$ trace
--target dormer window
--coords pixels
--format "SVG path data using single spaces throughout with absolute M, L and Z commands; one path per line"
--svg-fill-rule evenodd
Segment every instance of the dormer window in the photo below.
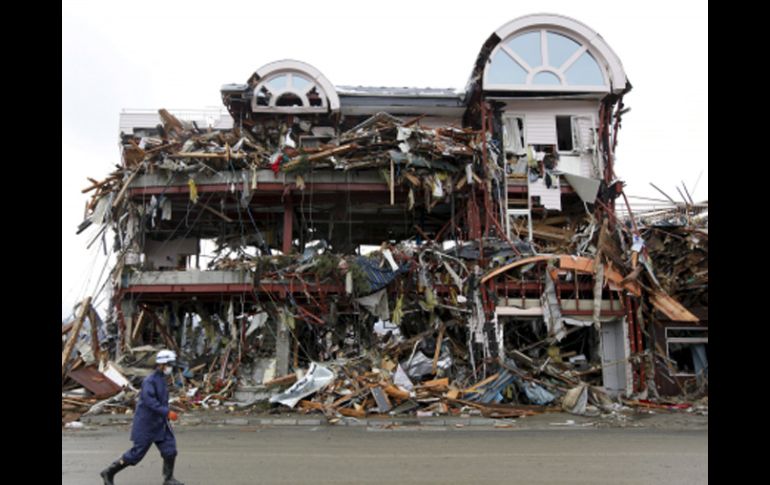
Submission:
M 495 31 L 498 42 L 486 56 L 481 87 L 486 91 L 502 92 L 577 93 L 601 96 L 605 93 L 621 91 L 627 87 L 627 81 L 620 60 L 599 34 L 580 22 L 565 16 L 550 14 L 533 14 L 515 19 L 505 24 Z
M 291 108 L 303 111 L 327 111 L 327 105 L 325 96 L 318 95 L 320 88 L 307 77 L 297 72 L 279 72 L 261 80 L 255 89 L 255 97 L 256 111 L 272 111 L 272 108 Z
M 307 64 L 299 61 L 285 60 L 268 64 L 256 71 L 257 82 L 253 89 L 252 106 L 252 112 L 275 113 L 323 113 L 339 110 L 339 99 L 332 85 L 318 70 Z
M 556 90 L 575 91 L 573 90 L 604 91 L 609 90 L 607 81 L 598 63 L 587 46 L 566 35 L 549 30 L 542 29 L 514 35 L 500 43 L 489 59 L 484 81 L 486 89 L 500 89 Z

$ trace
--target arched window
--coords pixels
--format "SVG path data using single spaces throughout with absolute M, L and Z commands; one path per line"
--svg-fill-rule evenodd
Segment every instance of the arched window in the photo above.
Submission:
M 289 60 L 283 60 L 265 65 L 256 71 L 259 80 L 253 90 L 252 111 L 257 112 L 316 113 L 339 110 L 339 99 L 332 85 L 319 71 L 308 64 L 299 61 Z
M 597 60 L 589 45 L 566 33 L 550 28 L 514 32 L 499 43 L 488 58 L 484 76 L 484 88 L 489 90 L 570 91 L 609 91 L 608 76 Z
M 257 107 L 293 107 L 316 108 L 326 111 L 327 106 L 326 97 L 319 95 L 320 88 L 316 83 L 301 73 L 288 71 L 276 73 L 259 82 L 254 92 Z

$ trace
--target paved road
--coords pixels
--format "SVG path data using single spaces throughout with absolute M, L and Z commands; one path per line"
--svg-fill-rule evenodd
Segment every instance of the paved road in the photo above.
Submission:
M 703 484 L 708 482 L 708 433 L 704 430 L 669 431 L 646 429 L 597 429 L 593 428 L 533 430 L 436 427 L 384 429 L 380 428 L 314 427 L 209 427 L 177 428 L 179 452 L 176 476 L 187 484 L 367 484 L 430 483 L 453 484 L 498 483 L 547 484 L 574 483 L 597 484 Z M 66 430 L 62 432 L 62 484 L 101 484 L 97 472 L 130 446 L 127 427 L 110 427 L 91 430 Z M 161 460 L 156 448 L 152 448 L 141 464 L 126 469 L 116 477 L 116 485 L 161 483 Z

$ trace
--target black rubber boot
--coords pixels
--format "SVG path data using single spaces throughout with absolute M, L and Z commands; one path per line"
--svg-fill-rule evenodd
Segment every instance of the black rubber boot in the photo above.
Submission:
M 174 465 L 176 456 L 169 457 L 164 457 L 163 472 L 163 476 L 164 480 L 163 485 L 185 485 L 181 482 L 180 482 L 173 477 Z
M 105 485 L 114 485 L 113 480 L 114 476 L 120 471 L 130 465 L 124 462 L 121 458 L 112 463 L 109 467 L 102 471 L 100 475 L 103 479 Z

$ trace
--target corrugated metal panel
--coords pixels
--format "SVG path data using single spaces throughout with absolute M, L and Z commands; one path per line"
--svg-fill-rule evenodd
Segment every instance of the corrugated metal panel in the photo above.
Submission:
M 97 397 L 108 397 L 118 393 L 122 389 L 106 376 L 100 372 L 94 367 L 85 367 L 68 373 L 67 375 L 90 391 Z
M 557 143 L 555 113 L 546 112 L 529 112 L 525 114 L 526 134 L 526 140 L 527 144 L 555 145 Z

